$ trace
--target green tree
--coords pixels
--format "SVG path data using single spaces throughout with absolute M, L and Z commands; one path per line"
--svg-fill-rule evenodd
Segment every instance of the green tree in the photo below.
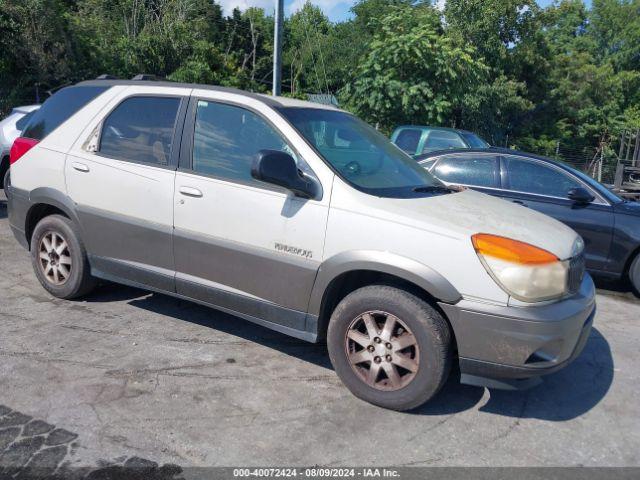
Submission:
M 477 57 L 472 47 L 458 45 L 443 34 L 439 13 L 429 6 L 407 7 L 401 6 L 394 9 L 379 21 L 379 30 L 370 45 L 369 52 L 358 67 L 355 81 L 343 88 L 342 97 L 350 108 L 363 117 L 387 131 L 402 123 L 435 124 L 455 124 L 453 113 L 457 110 L 463 108 L 466 94 L 470 89 L 475 89 L 485 78 L 488 69 Z
M 16 104 L 31 103 L 46 98 L 46 91 L 82 77 L 82 72 L 75 69 L 79 61 L 76 45 L 66 17 L 71 5 L 61 0 L 0 0 L 0 77 L 0 111 L 5 111 Z
M 293 94 L 307 92 L 328 93 L 332 88 L 329 79 L 328 69 L 330 70 L 333 64 L 331 53 L 330 37 L 333 27 L 320 8 L 307 1 L 301 9 L 291 15 L 285 26 L 285 43 L 287 47 L 284 57 L 284 71 L 283 75 L 287 84 L 286 90 Z
M 600 62 L 610 61 L 616 70 L 638 70 L 640 66 L 640 0 L 594 0 L 589 23 L 589 32 L 595 43 L 595 55 Z

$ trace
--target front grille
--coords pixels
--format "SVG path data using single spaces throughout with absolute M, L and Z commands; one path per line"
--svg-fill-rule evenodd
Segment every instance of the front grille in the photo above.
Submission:
M 568 279 L 568 290 L 570 294 L 576 293 L 579 289 L 582 282 L 585 271 L 585 261 L 584 254 L 582 253 L 570 259 Z

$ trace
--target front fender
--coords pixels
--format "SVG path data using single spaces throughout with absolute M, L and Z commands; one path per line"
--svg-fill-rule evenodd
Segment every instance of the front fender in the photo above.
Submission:
M 383 251 L 348 251 L 336 255 L 322 262 L 319 268 L 310 299 L 308 313 L 319 317 L 324 294 L 332 281 L 339 276 L 350 271 L 367 270 L 393 275 L 417 285 L 439 301 L 446 303 L 456 303 L 461 299 L 461 295 L 446 278 L 431 268 L 414 260 L 395 254 Z

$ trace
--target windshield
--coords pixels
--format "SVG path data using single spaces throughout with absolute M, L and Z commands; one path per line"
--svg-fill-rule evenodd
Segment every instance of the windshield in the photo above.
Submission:
M 462 135 L 471 148 L 489 148 L 490 146 L 486 141 L 474 134 L 469 132 L 461 132 Z
M 381 197 L 406 198 L 437 193 L 446 193 L 446 187 L 411 158 L 390 142 L 386 137 L 364 122 L 353 116 L 344 112 L 312 108 L 283 107 L 279 110 L 329 164 L 339 176 L 359 190 Z

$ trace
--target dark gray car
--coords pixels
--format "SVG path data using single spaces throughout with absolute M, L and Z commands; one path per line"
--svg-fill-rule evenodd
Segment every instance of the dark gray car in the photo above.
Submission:
M 624 200 L 596 181 L 583 173 L 564 164 L 550 159 L 519 151 L 494 148 L 490 150 L 482 149 L 463 149 L 434 152 L 417 157 L 417 161 L 445 183 L 463 185 L 523 205 L 551 216 L 570 226 L 582 236 L 585 242 L 586 266 L 592 274 L 613 279 L 629 279 L 636 293 L 640 293 L 640 203 Z

